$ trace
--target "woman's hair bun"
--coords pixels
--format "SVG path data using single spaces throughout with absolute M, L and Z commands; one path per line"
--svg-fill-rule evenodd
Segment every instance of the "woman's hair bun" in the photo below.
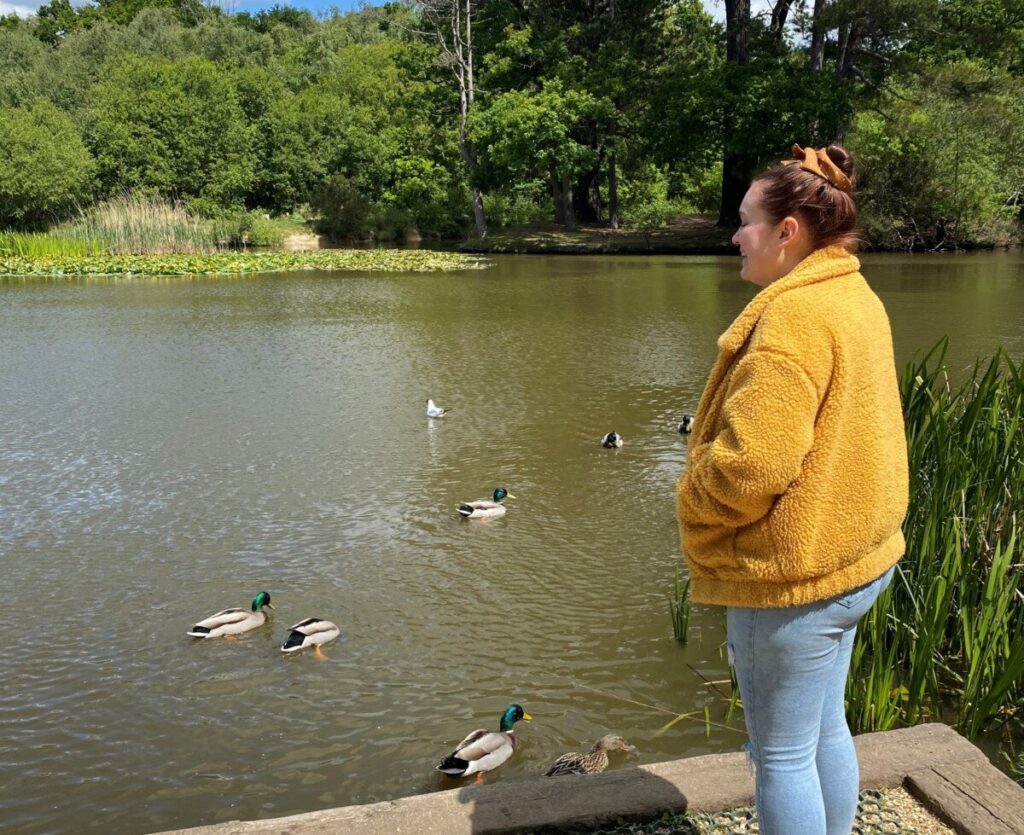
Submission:
M 853 181 L 854 163 L 852 155 L 843 147 L 839 145 L 831 144 L 826 149 L 826 153 L 833 163 L 838 167 Z

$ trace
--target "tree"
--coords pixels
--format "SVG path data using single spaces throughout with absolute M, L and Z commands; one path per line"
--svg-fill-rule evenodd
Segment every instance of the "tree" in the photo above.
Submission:
M 488 108 L 475 116 L 472 133 L 482 152 L 481 177 L 488 185 L 546 175 L 549 179 L 556 221 L 574 229 L 575 221 L 571 183 L 575 172 L 594 169 L 598 156 L 589 141 L 586 125 L 602 121 L 608 116 L 606 102 L 580 90 L 565 90 L 560 82 L 553 80 L 537 92 L 513 91 L 494 97 Z
M 228 75 L 206 60 L 194 57 L 177 62 L 128 55 L 108 67 L 101 81 L 93 87 L 84 117 L 87 128 L 87 140 L 97 160 L 102 188 L 107 195 L 115 190 L 141 188 L 167 196 L 201 198 L 213 206 L 239 205 L 253 178 L 252 137 Z
M 90 197 L 95 166 L 72 120 L 47 101 L 38 99 L 13 108 L 0 107 L 0 225 L 37 226 L 56 220 Z

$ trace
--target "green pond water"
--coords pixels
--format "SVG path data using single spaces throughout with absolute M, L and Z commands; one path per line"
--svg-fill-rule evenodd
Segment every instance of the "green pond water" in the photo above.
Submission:
M 489 781 L 515 780 L 541 772 L 556 756 L 615 731 L 640 748 L 634 763 L 739 749 L 746 737 L 709 681 L 727 679 L 722 609 L 695 607 L 688 646 L 673 641 L 666 597 L 679 559 L 672 487 L 687 454 L 674 422 L 694 408 L 715 355 L 715 339 L 754 294 L 731 257 L 505 257 L 487 272 L 385 275 L 302 273 L 226 278 L 0 282 L 0 560 L 4 581 L 0 628 L 6 642 L 0 691 L 0 827 L 6 832 L 138 833 L 243 818 L 269 817 L 455 787 L 432 767 L 468 730 L 494 726 L 507 703 L 519 701 L 535 720 L 518 726 L 521 748 Z M 1024 254 L 1012 252 L 946 256 L 866 256 L 864 272 L 890 311 L 900 365 L 947 333 L 957 370 L 1002 346 L 1018 359 L 1024 354 Z M 195 620 L 227 606 L 245 605 L 263 588 L 274 597 L 272 624 L 235 641 L 192 642 L 184 633 Z M 288 625 L 310 615 L 335 619 L 344 632 L 323 659 L 279 653 Z M 458 518 L 456 502 L 486 496 L 499 485 L 516 495 L 505 518 L 482 523 Z M 425 398 L 456 410 L 442 421 L 427 421 Z M 626 438 L 622 450 L 601 450 L 600 437 L 614 428 Z M 658 734 L 675 712 L 700 714 Z

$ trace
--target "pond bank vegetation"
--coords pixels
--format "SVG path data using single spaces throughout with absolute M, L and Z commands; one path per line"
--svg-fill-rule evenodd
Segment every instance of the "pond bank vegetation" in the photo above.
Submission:
M 0 254 L 0 275 L 65 277 L 86 276 L 157 276 L 217 274 L 232 275 L 303 270 L 417 272 L 483 269 L 488 266 L 487 260 L 459 254 L 421 250 L 354 250 L 332 249 L 308 252 L 284 252 L 280 251 L 240 252 L 227 251 L 192 255 L 102 255 L 26 257 Z

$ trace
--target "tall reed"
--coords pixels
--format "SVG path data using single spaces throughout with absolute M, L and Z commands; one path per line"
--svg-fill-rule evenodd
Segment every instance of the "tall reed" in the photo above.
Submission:
M 893 582 L 861 624 L 857 637 L 847 689 L 847 715 L 855 732 L 890 728 L 948 716 L 969 739 L 1007 720 L 1024 697 L 1024 575 L 1017 515 L 1024 507 L 1024 434 L 1020 431 L 1024 404 L 1024 378 L 1020 369 L 1000 350 L 986 365 L 976 364 L 966 380 L 955 388 L 944 365 L 948 342 L 943 338 L 921 361 L 907 365 L 901 382 L 911 475 L 910 507 L 904 526 L 908 549 Z
M 14 256 L 22 258 L 77 257 L 103 254 L 104 248 L 101 241 L 86 237 L 70 239 L 46 233 L 28 233 L 3 230 L 0 234 L 0 256 Z
M 689 578 L 683 582 L 677 567 L 673 589 L 669 596 L 669 605 L 675 640 L 685 644 L 688 640 L 688 626 L 691 612 L 690 589 L 690 582 Z
M 157 254 L 198 254 L 216 251 L 226 244 L 215 222 L 193 216 L 180 204 L 170 200 L 127 192 L 82 210 L 77 218 L 52 230 L 51 235 L 70 240 L 89 240 L 100 241 L 108 255 Z

